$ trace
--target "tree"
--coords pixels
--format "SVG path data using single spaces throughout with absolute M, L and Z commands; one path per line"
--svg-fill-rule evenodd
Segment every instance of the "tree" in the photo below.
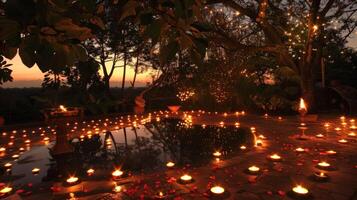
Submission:
M 266 0 L 254 1 L 212 0 L 208 0 L 207 4 L 210 10 L 216 10 L 225 7 L 238 14 L 238 18 L 243 18 L 248 22 L 252 22 L 253 26 L 259 28 L 257 35 L 261 35 L 264 42 L 258 45 L 244 42 L 231 37 L 220 30 L 215 30 L 221 36 L 221 40 L 227 48 L 234 49 L 238 48 L 250 52 L 255 52 L 259 51 L 268 52 L 275 55 L 280 65 L 287 66 L 294 70 L 300 77 L 300 84 L 302 95 L 313 108 L 314 101 L 314 88 L 316 71 L 318 71 L 322 58 L 327 56 L 324 52 L 324 44 L 327 40 L 326 36 L 326 32 L 331 29 L 336 29 L 336 33 L 346 40 L 356 27 L 357 23 L 354 19 L 357 11 L 357 2 L 352 0 L 346 0 L 342 1 L 336 0 L 286 1 L 270 1 Z
M 11 75 L 12 71 L 12 70 L 8 68 L 13 64 L 8 64 L 4 58 L 4 57 L 0 55 L 0 85 L 1 85 L 6 82 L 14 80 L 13 79 Z
M 102 26 L 101 20 L 95 16 L 95 1 L 73 1 L 67 2 L 60 0 L 41 0 L 37 1 L 27 0 L 10 0 L 1 2 L 0 7 L 2 15 L 0 18 L 0 38 L 3 49 L 8 53 L 3 55 L 8 59 L 12 59 L 18 51 L 22 62 L 28 67 L 33 67 L 36 63 L 43 73 L 53 69 L 58 71 L 70 66 L 79 61 L 85 61 L 87 58 L 87 54 L 80 42 L 92 37 L 92 32 L 89 26 L 98 27 Z

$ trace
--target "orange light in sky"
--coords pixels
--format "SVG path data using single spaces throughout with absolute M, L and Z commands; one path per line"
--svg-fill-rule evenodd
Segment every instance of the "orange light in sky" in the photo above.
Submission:
M 2 87 L 40 87 L 43 79 L 44 74 L 41 71 L 36 64 L 31 68 L 26 67 L 22 62 L 20 57 L 17 55 L 11 60 L 7 60 L 8 63 L 13 65 L 9 68 L 13 69 L 12 76 L 14 78 L 13 82 L 8 82 L 3 84 Z M 151 81 L 150 71 L 145 72 L 137 74 L 136 82 L 135 86 L 145 86 L 147 82 Z M 111 87 L 120 87 L 122 79 L 123 68 L 117 68 L 111 80 Z M 128 67 L 126 74 L 126 86 L 129 86 L 129 81 L 133 81 L 134 71 L 133 67 Z M 100 74 L 102 74 L 102 70 L 100 70 Z

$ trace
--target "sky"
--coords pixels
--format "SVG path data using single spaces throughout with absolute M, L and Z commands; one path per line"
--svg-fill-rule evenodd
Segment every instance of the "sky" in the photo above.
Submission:
M 43 79 L 43 74 L 36 65 L 31 68 L 29 68 L 22 64 L 21 58 L 17 55 L 14 59 L 7 61 L 12 64 L 11 69 L 13 70 L 12 75 L 14 79 L 13 82 L 8 82 L 3 84 L 2 87 L 7 88 L 11 88 L 34 87 L 40 87 Z M 111 80 L 111 87 L 121 87 L 122 72 L 123 68 L 118 68 L 115 72 Z M 144 86 L 151 81 L 151 76 L 149 72 L 138 74 L 137 79 L 136 86 Z M 348 46 L 357 49 L 357 31 L 352 35 L 348 41 Z M 129 85 L 129 81 L 133 80 L 134 71 L 132 67 L 129 67 L 127 71 L 126 85 Z
M 31 68 L 26 67 L 22 62 L 20 57 L 17 55 L 11 60 L 7 60 L 8 64 L 9 63 L 13 65 L 9 68 L 13 69 L 12 76 L 14 80 L 11 82 L 7 82 L 2 85 L 2 87 L 7 88 L 12 88 L 35 87 L 40 87 L 43 79 L 43 74 L 36 64 Z M 149 82 L 151 82 L 151 75 L 148 71 L 143 73 L 138 73 L 137 76 L 135 86 L 138 87 L 145 86 Z M 111 79 L 111 87 L 121 87 L 122 76 L 123 72 L 123 68 L 117 68 L 114 73 Z M 130 86 L 130 81 L 133 81 L 134 71 L 133 67 L 128 67 L 126 74 L 126 86 Z

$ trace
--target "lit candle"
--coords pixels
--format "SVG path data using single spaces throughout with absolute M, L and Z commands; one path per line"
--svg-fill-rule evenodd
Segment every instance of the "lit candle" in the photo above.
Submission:
M 175 163 L 173 162 L 167 162 L 166 165 L 166 167 L 171 168 L 175 166 Z
M 293 191 L 295 195 L 300 196 L 307 196 L 309 194 L 309 190 L 306 188 L 300 185 L 298 185 L 294 187 L 293 186 L 292 191 Z
M 262 146 L 262 144 L 263 144 L 261 140 L 256 140 L 256 146 Z
M 223 187 L 219 186 L 214 186 L 210 188 L 210 193 L 215 196 L 219 196 L 224 194 L 225 190 Z
M 253 165 L 254 166 L 250 166 L 248 169 L 249 173 L 252 174 L 256 174 L 260 172 L 260 168 Z
M 343 130 L 339 127 L 336 127 L 335 130 L 336 131 L 340 131 Z
M 13 189 L 13 188 L 7 186 L 5 187 L 0 190 L 0 194 L 2 195 L 6 195 L 10 193 Z
M 323 138 L 325 136 L 322 134 L 317 134 L 316 137 L 319 138 Z
M 299 153 L 301 153 L 305 152 L 305 149 L 304 149 L 300 147 L 298 148 L 296 148 L 295 151 Z
M 11 163 L 8 163 L 4 164 L 4 166 L 7 170 L 8 169 L 12 167 L 12 164 Z
M 73 185 L 74 185 L 78 183 L 79 178 L 74 176 L 69 177 L 66 181 L 68 183 L 66 184 Z
M 113 190 L 115 193 L 118 193 L 122 191 L 122 187 L 117 185 L 116 184 Z
M 338 143 L 345 144 L 349 142 L 345 139 L 341 139 L 337 141 L 340 142 Z
M 272 154 L 274 155 L 270 155 L 269 158 L 270 160 L 277 161 L 281 161 L 281 156 L 280 156 L 277 154 Z
M 348 136 L 353 137 L 357 136 L 356 135 L 356 133 L 352 132 L 351 131 L 348 135 Z
M 326 154 L 330 155 L 334 155 L 338 153 L 337 152 L 333 150 L 330 150 L 326 151 Z
M 120 178 L 123 174 L 124 172 L 118 169 L 114 171 L 113 170 L 112 176 L 114 180 L 116 180 Z
M 19 155 L 18 154 L 15 154 L 11 157 L 15 159 L 19 158 Z
M 217 151 L 213 153 L 213 156 L 218 157 L 220 157 L 222 154 L 218 151 Z
M 332 166 L 328 163 L 324 161 L 323 162 L 319 162 L 318 165 L 319 168 L 323 169 L 327 169 L 331 167 Z
M 0 149 L 0 153 L 2 153 L 6 151 L 6 148 L 2 147 Z
M 184 174 L 184 175 L 180 177 L 180 183 L 185 184 L 192 183 L 193 181 L 193 180 L 192 176 L 188 175 L 189 174 Z
M 92 176 L 94 174 L 95 170 L 92 168 L 91 168 L 87 170 L 87 174 L 88 176 Z
M 243 145 L 241 146 L 240 147 L 241 150 L 246 150 L 246 146 Z
M 40 171 L 40 169 L 38 168 L 33 168 L 32 171 L 33 174 L 38 174 Z
M 307 111 L 307 106 L 306 106 L 303 98 L 300 98 L 299 108 L 299 112 L 302 117 L 304 117 L 306 115 Z
M 327 174 L 323 172 L 315 172 L 314 175 L 315 180 L 320 181 L 325 181 L 329 178 Z

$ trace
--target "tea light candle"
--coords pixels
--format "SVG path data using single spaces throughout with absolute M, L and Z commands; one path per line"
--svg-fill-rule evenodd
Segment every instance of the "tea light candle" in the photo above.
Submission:
M 247 147 L 243 145 L 241 146 L 240 147 L 241 150 L 246 150 Z
M 309 194 L 309 190 L 306 188 L 300 185 L 298 185 L 294 187 L 293 186 L 292 190 L 295 195 L 300 196 L 307 196 Z
M 116 180 L 120 178 L 123 174 L 124 172 L 118 169 L 114 171 L 113 170 L 112 176 L 114 180 Z
M 20 157 L 18 154 L 15 154 L 11 157 L 15 159 L 16 159 Z
M 95 170 L 91 168 L 87 170 L 87 174 L 88 176 L 92 176 L 94 174 Z
M 38 174 L 40 171 L 40 169 L 38 168 L 33 168 L 32 171 L 33 174 Z
M 122 187 L 117 185 L 116 184 L 113 190 L 115 193 L 118 193 L 122 191 Z
M 8 169 L 12 167 L 12 164 L 11 163 L 8 163 L 4 164 L 4 166 L 7 170 Z
M 6 148 L 2 147 L 0 147 L 0 153 L 2 153 L 6 151 Z
M 337 141 L 340 142 L 338 143 L 345 144 L 349 142 L 345 139 L 341 139 Z
M 13 189 L 13 188 L 7 186 L 5 187 L 0 190 L 0 194 L 2 195 L 6 195 L 10 193 Z
M 295 149 L 296 152 L 301 153 L 305 152 L 305 149 L 304 149 L 300 147 L 299 147 Z
M 337 152 L 333 150 L 330 150 L 326 151 L 326 154 L 330 155 L 334 155 L 338 153 Z
M 213 153 L 213 156 L 218 157 L 220 157 L 222 155 L 221 152 L 217 151 Z
M 175 166 L 175 163 L 173 162 L 167 162 L 166 165 L 166 167 L 171 168 Z
M 323 138 L 325 136 L 322 134 L 317 134 L 316 137 L 319 138 Z
M 317 166 L 320 168 L 325 169 L 327 169 L 331 167 L 332 166 L 328 163 L 324 161 L 323 162 L 319 162 Z
M 327 174 L 323 172 L 315 172 L 314 174 L 314 178 L 319 181 L 325 181 L 329 178 Z
M 185 184 L 192 183 L 193 181 L 193 180 L 192 176 L 188 175 L 189 174 L 184 174 L 184 175 L 180 177 L 180 183 Z
M 255 166 L 254 164 L 252 167 L 251 165 L 248 169 L 248 172 L 251 174 L 256 174 L 260 172 L 260 168 Z
M 66 180 L 67 184 L 72 185 L 74 185 L 78 183 L 79 179 L 78 177 L 72 176 L 70 177 Z
M 356 135 L 356 133 L 352 132 L 351 131 L 348 135 L 348 136 L 353 137 L 357 136 Z
M 219 196 L 224 194 L 225 190 L 223 187 L 219 186 L 214 186 L 210 188 L 210 193 L 215 196 Z
M 258 146 L 262 146 L 262 144 L 263 144 L 261 140 L 256 140 L 256 141 L 255 145 Z
M 275 161 L 281 161 L 281 156 L 280 156 L 277 154 L 272 154 L 274 155 L 270 155 L 269 158 L 270 160 Z

